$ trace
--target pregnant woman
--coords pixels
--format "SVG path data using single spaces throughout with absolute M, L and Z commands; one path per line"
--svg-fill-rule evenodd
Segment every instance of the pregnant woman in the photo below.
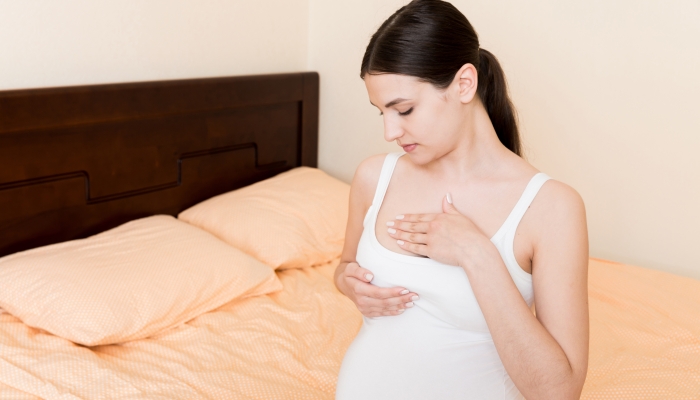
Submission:
M 504 74 L 495 56 L 480 47 L 477 34 L 463 14 L 448 2 L 436 0 L 415 0 L 391 15 L 371 38 L 360 68 L 371 102 L 383 115 L 385 140 L 396 142 L 404 151 L 370 157 L 359 165 L 352 183 L 345 247 L 334 279 L 339 290 L 355 303 L 363 315 L 363 325 L 343 359 L 337 386 L 336 399 L 578 399 L 586 376 L 588 353 L 587 264 L 588 246 L 585 210 L 581 196 L 569 186 L 544 174 L 523 159 L 514 108 L 508 97 Z

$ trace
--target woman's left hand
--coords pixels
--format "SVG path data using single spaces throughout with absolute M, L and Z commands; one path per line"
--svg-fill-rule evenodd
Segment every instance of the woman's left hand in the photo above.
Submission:
M 469 218 L 461 214 L 448 199 L 451 200 L 448 194 L 443 200 L 443 213 L 435 214 L 407 214 L 397 216 L 395 220 L 388 222 L 389 228 L 389 235 L 396 240 L 400 247 L 410 252 L 428 257 L 444 264 L 466 267 L 465 263 L 470 263 L 479 257 L 486 256 L 486 246 L 492 246 L 491 242 Z

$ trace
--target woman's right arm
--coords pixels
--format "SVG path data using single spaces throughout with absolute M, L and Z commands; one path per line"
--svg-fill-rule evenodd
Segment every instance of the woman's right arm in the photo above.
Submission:
M 416 294 L 403 287 L 381 288 L 370 283 L 373 277 L 372 272 L 359 265 L 356 261 L 357 248 L 363 229 L 363 221 L 366 213 L 372 201 L 385 155 L 381 154 L 369 158 L 363 161 L 358 167 L 352 182 L 350 191 L 348 219 L 344 245 L 340 263 L 336 269 L 334 277 L 335 284 L 339 291 L 355 303 L 359 311 L 364 315 L 370 317 L 394 315 L 399 315 L 404 309 L 414 306 L 410 298 Z

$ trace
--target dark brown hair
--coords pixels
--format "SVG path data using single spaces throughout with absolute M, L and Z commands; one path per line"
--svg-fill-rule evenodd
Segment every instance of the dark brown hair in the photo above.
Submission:
M 478 72 L 478 84 L 477 93 L 485 107 L 499 139 L 505 146 L 516 154 L 521 156 L 521 146 L 515 110 L 509 97 L 505 75 L 496 57 L 487 50 L 480 48 L 477 34 L 465 16 L 450 3 L 439 0 L 414 0 L 398 10 L 383 23 L 371 38 L 363 57 L 360 76 L 364 79 L 367 74 L 393 73 L 417 77 L 422 81 L 429 82 L 439 89 L 444 89 L 451 84 L 456 74 L 463 65 L 470 63 L 475 66 Z

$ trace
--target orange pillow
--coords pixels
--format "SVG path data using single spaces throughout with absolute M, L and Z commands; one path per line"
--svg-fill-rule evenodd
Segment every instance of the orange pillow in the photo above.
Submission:
M 349 185 L 328 175 L 319 169 L 304 167 L 299 167 L 249 186 L 211 198 L 180 213 L 178 218 L 212 233 L 224 241 L 277 269 L 302 268 L 327 262 L 339 256 L 343 246 L 348 207 Z
M 282 286 L 273 269 L 203 231 L 169 216 L 160 215 L 136 220 L 88 238 L 42 247 L 0 258 L 0 307 L 29 325 L 86 346 L 111 344 L 148 337 L 185 322 L 235 299 L 280 290 Z

